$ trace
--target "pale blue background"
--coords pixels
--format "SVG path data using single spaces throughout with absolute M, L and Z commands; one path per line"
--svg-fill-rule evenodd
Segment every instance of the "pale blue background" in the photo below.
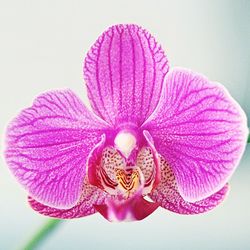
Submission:
M 165 48 L 172 66 L 183 66 L 205 74 L 211 79 L 222 82 L 250 115 L 249 89 L 250 90 L 250 0 L 174 1 L 142 1 L 138 0 L 116 1 L 76 1 L 34 0 L 8 1 L 0 0 L 0 111 L 0 121 L 1 137 L 3 141 L 3 132 L 9 120 L 21 109 L 31 104 L 34 97 L 43 91 L 70 87 L 87 102 L 82 76 L 82 62 L 85 54 L 91 45 L 104 29 L 113 24 L 120 23 L 137 23 L 148 29 Z M 90 217 L 66 222 L 45 243 L 40 249 L 52 250 L 57 249 L 165 249 L 250 249 L 250 160 L 248 148 L 240 165 L 231 181 L 231 192 L 224 204 L 211 212 L 200 216 L 179 216 L 167 211 L 160 209 L 142 222 L 114 224 L 109 223 L 97 215 Z M 32 211 L 26 203 L 26 194 L 10 174 L 2 158 L 0 164 L 0 250 L 18 249 L 46 219 Z

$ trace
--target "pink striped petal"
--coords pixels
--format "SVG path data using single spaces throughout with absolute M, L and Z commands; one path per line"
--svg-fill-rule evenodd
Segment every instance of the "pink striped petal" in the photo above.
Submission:
M 102 204 L 105 202 L 106 194 L 106 193 L 99 189 L 93 186 L 88 184 L 85 182 L 84 186 L 83 184 L 82 192 L 80 200 L 77 205 L 71 208 L 67 209 L 59 209 L 50 207 L 42 204 L 30 197 L 28 198 L 30 206 L 36 211 L 46 216 L 62 219 L 69 219 L 78 218 L 90 215 L 96 212 L 94 205 Z
M 178 186 L 180 194 L 186 201 L 193 202 L 206 198 L 218 191 L 227 183 L 239 162 L 245 148 L 248 133 L 246 117 L 240 106 L 236 103 L 223 86 L 211 82 L 203 76 L 183 69 L 175 69 L 167 76 L 167 84 L 157 109 L 143 127 L 149 131 L 154 140 L 156 149 L 166 160 L 173 170 Z
M 165 160 L 161 156 L 161 167 L 162 173 L 160 186 L 159 184 L 156 189 L 153 190 L 149 196 L 154 201 L 158 203 L 162 207 L 176 213 L 189 215 L 193 214 L 197 214 L 206 212 L 212 209 L 222 202 L 228 193 L 229 189 L 227 184 L 220 190 L 214 194 L 209 197 L 199 201 L 192 203 L 188 202 L 183 199 L 179 193 L 177 184 L 175 178 L 174 174 L 170 167 Z
M 117 25 L 110 28 L 100 36 L 89 52 L 86 58 L 84 68 L 84 73 L 88 91 L 88 95 L 91 102 L 92 107 L 96 114 L 111 124 L 116 125 L 124 121 L 141 125 L 154 110 L 159 100 L 165 76 L 168 71 L 168 62 L 161 47 L 157 44 L 154 38 L 145 30 L 135 25 Z
M 69 90 L 63 91 L 54 91 L 43 94 L 36 98 L 31 108 L 24 109 L 13 121 L 8 127 L 6 156 L 7 162 L 11 170 L 18 180 L 28 191 L 30 196 L 43 204 L 57 208 L 70 208 L 78 203 L 84 178 L 86 171 L 86 164 L 87 158 L 91 150 L 100 139 L 106 125 L 100 119 L 89 112 L 75 94 Z

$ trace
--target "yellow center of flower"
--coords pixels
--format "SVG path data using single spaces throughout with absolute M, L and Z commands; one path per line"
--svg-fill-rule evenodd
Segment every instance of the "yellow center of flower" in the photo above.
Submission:
M 118 184 L 119 189 L 124 193 L 127 198 L 137 190 L 140 185 L 140 178 L 139 171 L 136 169 L 134 169 L 130 168 L 130 169 L 123 170 L 125 169 L 116 169 L 116 177 Z

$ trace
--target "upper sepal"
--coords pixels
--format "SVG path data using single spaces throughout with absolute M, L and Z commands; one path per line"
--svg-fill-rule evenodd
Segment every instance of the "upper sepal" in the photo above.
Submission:
M 84 65 L 84 75 L 87 87 L 88 95 L 94 112 L 113 126 L 117 126 L 123 122 L 130 122 L 140 126 L 149 116 L 154 110 L 159 100 L 166 74 L 169 68 L 167 59 L 161 47 L 147 31 L 136 25 L 130 24 L 126 25 L 116 25 L 111 27 L 100 36 L 88 53 Z

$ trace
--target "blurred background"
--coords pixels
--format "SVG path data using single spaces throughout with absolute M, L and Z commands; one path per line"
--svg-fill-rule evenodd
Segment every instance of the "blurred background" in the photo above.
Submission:
M 8 1 L 0 0 L 0 118 L 1 141 L 0 182 L 0 250 L 19 249 L 40 226 L 47 219 L 32 211 L 26 201 L 26 194 L 10 173 L 2 157 L 4 134 L 7 123 L 23 108 L 29 106 L 36 95 L 51 89 L 71 88 L 87 102 L 82 76 L 82 63 L 86 53 L 95 40 L 108 26 L 119 23 L 136 23 L 148 29 L 162 45 L 168 56 L 171 66 L 182 66 L 204 74 L 210 79 L 224 84 L 250 117 L 250 0 L 212 0 L 166 1 L 153 0 L 95 1 L 58 0 Z M 225 203 L 207 214 L 195 216 L 182 216 L 160 209 L 142 222 L 113 224 L 106 221 L 98 214 L 90 217 L 64 222 L 39 249 L 61 249 L 138 249 L 237 249 L 241 250 L 250 249 L 250 150 L 249 145 L 240 164 L 230 183 L 231 191 Z

